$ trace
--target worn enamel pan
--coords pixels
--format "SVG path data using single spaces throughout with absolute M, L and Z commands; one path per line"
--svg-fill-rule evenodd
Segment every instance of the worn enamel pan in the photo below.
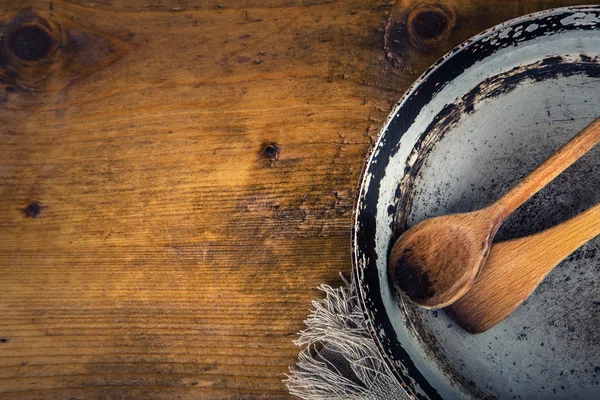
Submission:
M 491 203 L 600 114 L 600 6 L 583 6 L 549 10 L 509 21 L 474 37 L 443 57 L 413 85 L 389 116 L 366 162 L 355 208 L 353 238 L 353 264 L 360 297 L 371 331 L 391 371 L 412 397 L 422 399 L 600 399 L 600 239 L 592 240 L 558 266 L 514 314 L 484 334 L 472 335 L 463 331 L 442 311 L 423 310 L 396 296 L 388 279 L 386 262 L 393 242 L 404 229 L 424 219 L 443 214 L 476 210 Z M 518 210 L 503 224 L 496 241 L 535 233 L 567 219 L 600 201 L 600 148 L 595 148 Z

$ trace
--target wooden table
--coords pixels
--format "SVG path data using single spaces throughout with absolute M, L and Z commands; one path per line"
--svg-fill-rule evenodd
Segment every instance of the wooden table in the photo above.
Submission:
M 282 379 L 299 352 L 292 343 L 323 283 L 340 284 L 339 271 L 350 272 L 350 237 L 353 197 L 365 156 L 390 109 L 419 74 L 444 53 L 469 36 L 509 18 L 550 7 L 569 5 L 582 1 L 450 0 L 437 3 L 406 0 L 390 3 L 367 0 L 213 0 L 193 2 L 186 0 L 3 0 L 1 5 L 0 65 L 0 399 L 276 399 L 289 397 Z

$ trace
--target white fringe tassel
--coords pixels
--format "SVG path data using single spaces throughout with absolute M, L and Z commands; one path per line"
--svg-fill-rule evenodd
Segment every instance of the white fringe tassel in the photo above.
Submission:
M 307 328 L 299 333 L 299 338 L 293 342 L 297 345 L 306 347 L 300 352 L 296 366 L 292 366 L 285 382 L 291 394 L 306 400 L 330 400 L 334 399 L 357 400 L 409 400 L 410 398 L 398 383 L 385 364 L 370 334 L 358 300 L 355 283 L 349 283 L 342 275 L 345 285 L 337 289 L 324 284 L 318 288 L 326 293 L 325 299 L 312 301 L 314 308 L 305 323 Z

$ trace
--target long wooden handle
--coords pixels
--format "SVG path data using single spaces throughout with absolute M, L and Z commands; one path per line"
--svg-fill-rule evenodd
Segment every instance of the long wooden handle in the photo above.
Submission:
M 548 273 L 556 265 L 584 244 L 600 234 L 600 203 L 599 203 L 571 219 L 537 234 L 530 236 L 525 244 L 529 247 L 539 249 L 541 258 L 546 258 Z M 515 240 L 523 240 L 525 243 L 525 238 Z
M 555 153 L 540 165 L 524 179 L 494 203 L 493 207 L 500 214 L 506 217 L 570 166 L 596 145 L 600 140 L 600 116 L 590 124 L 576 136 L 564 145 Z

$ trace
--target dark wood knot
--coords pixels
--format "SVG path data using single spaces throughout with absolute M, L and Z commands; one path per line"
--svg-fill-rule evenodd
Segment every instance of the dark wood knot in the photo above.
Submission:
M 55 63 L 61 39 L 60 30 L 54 22 L 38 15 L 33 9 L 26 9 L 9 20 L 0 22 L 0 88 L 8 92 L 17 90 L 26 91 L 33 91 L 49 74 Z
M 37 218 L 40 214 L 42 210 L 43 207 L 38 202 L 34 201 L 29 204 L 23 211 L 23 212 L 26 217 L 33 218 Z
M 409 73 L 414 73 L 423 67 L 419 64 L 419 60 L 423 60 L 424 52 L 433 57 L 441 55 L 443 51 L 447 51 L 450 44 L 449 37 L 454 32 L 457 24 L 456 15 L 453 10 L 443 5 L 431 3 L 420 3 L 410 9 L 398 3 L 391 8 L 385 29 L 384 46 L 386 58 L 397 68 Z
M 452 10 L 440 4 L 427 4 L 423 5 L 419 5 L 412 9 L 409 13 L 406 20 L 406 27 L 410 43 L 417 48 L 424 51 L 428 51 L 439 47 L 447 38 L 456 24 L 456 16 Z
M 32 10 L 25 10 L 19 14 L 2 26 L 5 39 L 0 50 L 0 55 L 5 63 L 11 64 L 16 68 L 24 62 L 27 63 L 37 62 L 50 57 L 56 50 L 60 40 L 54 32 L 57 28 L 51 22 L 38 15 Z
M 18 58 L 29 62 L 36 61 L 48 56 L 52 52 L 54 40 L 49 32 L 41 27 L 34 25 L 22 26 L 11 32 L 8 32 L 6 41 L 9 50 Z
M 277 160 L 279 156 L 280 150 L 279 145 L 275 143 L 270 142 L 262 145 L 262 149 L 260 152 L 260 157 L 264 159 L 273 160 Z
M 26 96 L 29 107 L 35 97 L 27 95 L 42 92 L 57 92 L 82 80 L 93 73 L 107 67 L 130 51 L 133 47 L 118 38 L 90 30 L 56 13 L 34 8 L 28 8 L 11 15 L 7 15 L 5 20 L 0 20 L 0 102 L 11 101 L 18 105 Z M 38 95 L 36 101 L 43 102 L 48 98 Z

